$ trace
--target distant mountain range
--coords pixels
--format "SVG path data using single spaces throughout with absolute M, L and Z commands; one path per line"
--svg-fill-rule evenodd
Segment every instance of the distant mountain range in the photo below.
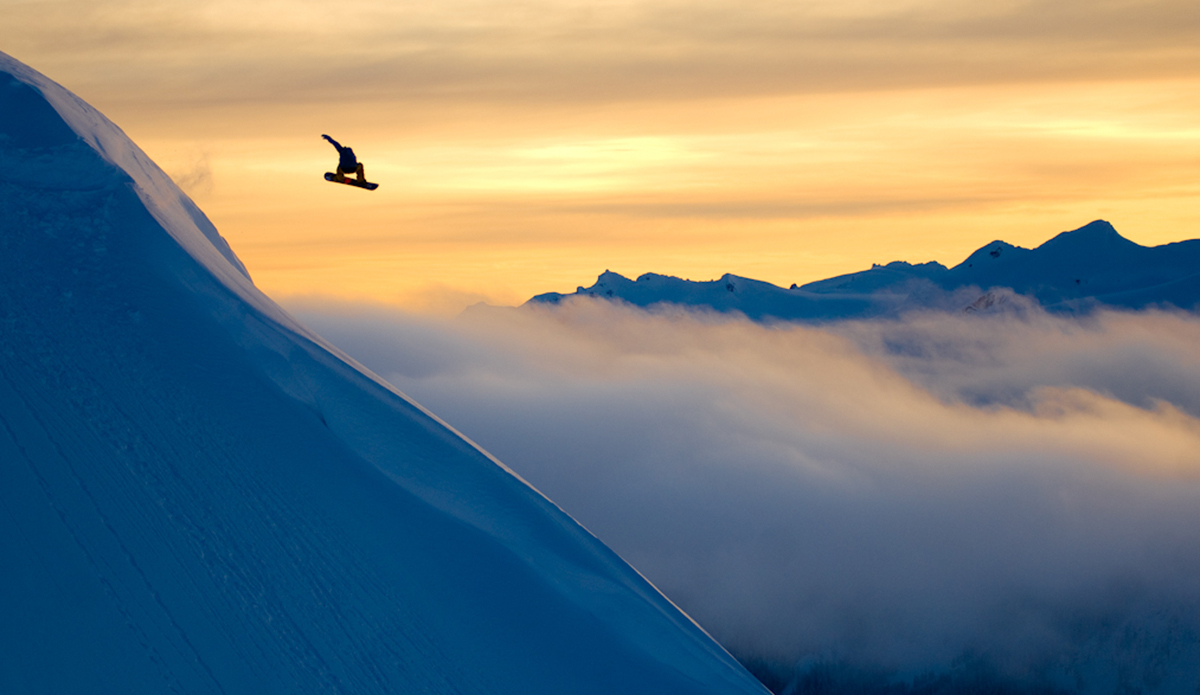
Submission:
M 699 282 L 650 273 L 632 280 L 606 270 L 594 285 L 569 294 L 547 293 L 533 297 L 528 304 L 557 303 L 568 297 L 585 296 L 617 300 L 644 307 L 663 303 L 708 308 L 721 312 L 739 312 L 754 320 L 822 321 L 895 315 L 911 310 L 996 311 L 1037 304 L 1053 312 L 1086 312 L 1100 306 L 1136 309 L 1158 306 L 1195 310 L 1200 303 L 1200 239 L 1147 248 L 1122 237 L 1109 222 L 1098 220 L 1073 231 L 1064 232 L 1031 250 L 1000 241 L 989 242 L 952 269 L 935 262 L 916 264 L 896 261 L 866 270 L 789 288 L 728 274 L 715 281 Z

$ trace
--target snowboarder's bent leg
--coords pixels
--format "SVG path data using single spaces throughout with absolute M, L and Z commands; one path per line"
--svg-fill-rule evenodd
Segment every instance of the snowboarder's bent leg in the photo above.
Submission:
M 357 165 L 356 172 L 357 181 L 361 183 L 365 181 L 365 170 L 363 165 L 360 161 Z
M 345 182 L 345 173 L 339 165 L 336 170 L 335 177 L 335 181 L 343 183 Z

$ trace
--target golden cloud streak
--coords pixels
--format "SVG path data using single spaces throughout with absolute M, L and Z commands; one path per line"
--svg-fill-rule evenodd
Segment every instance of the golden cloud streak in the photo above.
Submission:
M 894 260 L 955 262 L 994 238 L 1028 246 L 1102 216 L 1141 244 L 1195 237 L 1200 105 L 1200 26 L 1191 2 L 1007 2 L 980 8 L 946 0 L 911 2 L 568 1 L 415 3 L 369 0 L 348 7 L 294 0 L 267 3 L 39 0 L 8 5 L 0 45 L 99 106 L 195 194 L 268 292 L 367 296 L 394 301 L 445 286 L 472 296 L 517 297 L 584 284 L 605 268 L 632 275 L 651 270 L 702 279 L 732 272 L 789 285 Z M 353 145 L 382 188 L 369 197 L 347 197 L 317 177 L 332 164 L 323 131 Z

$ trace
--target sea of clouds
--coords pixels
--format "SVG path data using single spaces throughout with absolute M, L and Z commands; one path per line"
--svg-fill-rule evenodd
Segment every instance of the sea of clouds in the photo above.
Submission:
M 967 692 L 986 679 L 992 691 L 1197 692 L 1200 672 L 1200 316 L 1167 312 L 1099 312 L 1083 318 L 1049 315 L 1034 308 L 988 315 L 930 312 L 887 321 L 842 322 L 823 326 L 765 325 L 726 315 L 670 309 L 650 312 L 582 298 L 556 307 L 469 310 L 453 320 L 413 315 L 385 308 L 298 301 L 290 307 L 303 321 L 501 459 L 617 551 L 776 689 L 792 692 Z

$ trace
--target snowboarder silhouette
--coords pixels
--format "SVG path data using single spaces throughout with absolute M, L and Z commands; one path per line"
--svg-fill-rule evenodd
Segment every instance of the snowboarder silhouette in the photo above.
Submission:
M 339 154 L 339 163 L 333 180 L 342 183 L 346 182 L 345 177 L 347 174 L 354 173 L 359 184 L 365 184 L 365 172 L 363 164 L 357 161 L 356 157 L 353 151 L 350 147 L 344 147 L 328 135 L 323 134 L 322 137 L 331 143 L 337 150 Z

